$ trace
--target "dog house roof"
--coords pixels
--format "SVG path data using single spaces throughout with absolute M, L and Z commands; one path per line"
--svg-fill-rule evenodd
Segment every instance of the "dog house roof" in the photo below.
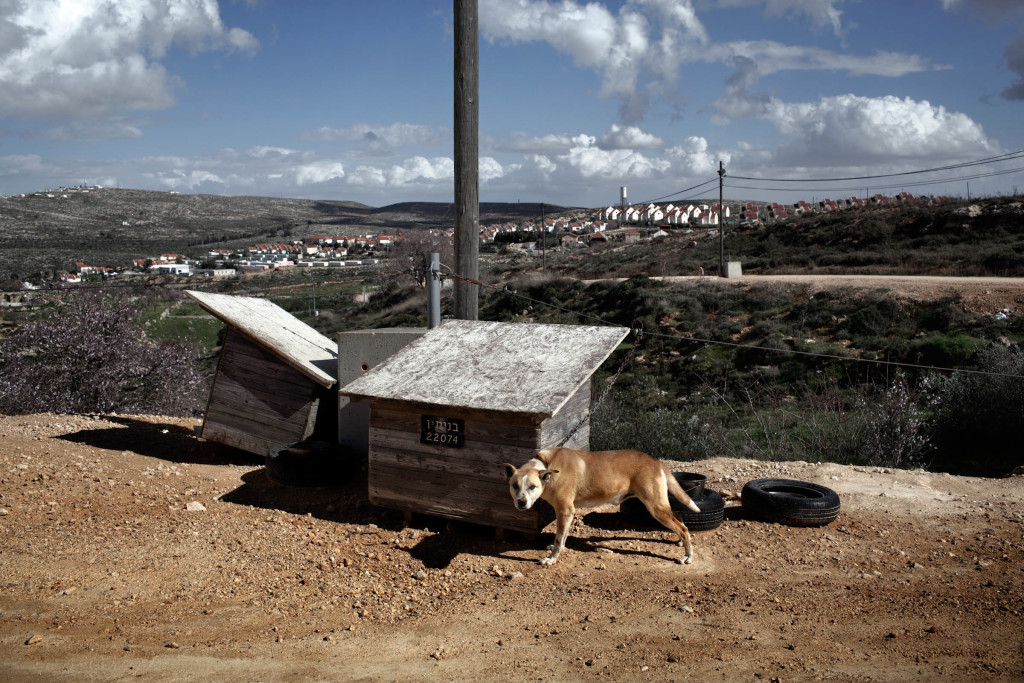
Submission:
M 627 328 L 586 326 L 446 320 L 378 366 L 339 390 L 343 395 L 404 401 L 461 408 L 521 413 L 545 418 L 554 415 L 608 357 L 629 332 Z
M 237 329 L 243 334 L 281 358 L 287 364 L 328 389 L 336 383 L 337 361 L 337 343 L 321 334 L 269 300 L 188 290 L 186 294 L 211 314 Z

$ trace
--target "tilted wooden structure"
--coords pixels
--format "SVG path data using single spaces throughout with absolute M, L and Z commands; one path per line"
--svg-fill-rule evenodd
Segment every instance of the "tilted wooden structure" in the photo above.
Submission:
M 200 436 L 204 439 L 242 449 L 260 455 L 269 455 L 281 447 L 313 437 L 334 441 L 337 434 L 337 394 L 335 390 L 337 366 L 337 344 L 269 300 L 187 290 L 188 295 L 207 311 L 228 324 Z
M 590 377 L 629 332 L 623 328 L 447 320 L 340 390 L 341 395 L 370 401 L 369 462 L 368 488 L 370 501 L 377 505 L 525 532 L 540 531 L 554 516 L 547 505 L 528 511 L 515 510 L 500 464 L 507 461 L 521 466 L 541 448 L 558 445 L 587 449 L 589 442 Z

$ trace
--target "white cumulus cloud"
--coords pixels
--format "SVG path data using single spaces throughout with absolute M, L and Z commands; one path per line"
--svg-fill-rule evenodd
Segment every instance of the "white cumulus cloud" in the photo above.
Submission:
M 557 164 L 551 160 L 547 155 L 528 155 L 526 159 L 546 177 L 550 177 L 558 168 Z
M 707 140 L 702 137 L 690 136 L 680 144 L 667 150 L 668 156 L 674 160 L 674 168 L 686 175 L 709 175 L 717 172 L 718 162 L 722 161 L 728 164 L 730 160 L 730 154 L 719 151 L 713 154 L 710 150 Z
M 491 157 L 480 157 L 478 161 L 478 175 L 480 183 L 484 183 L 502 178 L 506 174 L 506 170 L 498 161 Z
M 853 75 L 879 75 L 895 77 L 932 68 L 929 60 L 918 55 L 882 51 L 867 55 L 852 55 L 816 47 L 784 44 L 770 40 L 713 43 L 695 9 L 763 5 L 766 15 L 805 15 L 815 28 L 829 27 L 839 36 L 853 25 L 843 23 L 840 7 L 844 0 L 721 0 L 717 3 L 689 0 L 626 0 L 615 13 L 603 3 L 566 0 L 480 0 L 481 34 L 495 42 L 544 42 L 569 55 L 578 67 L 592 70 L 601 76 L 600 95 L 620 99 L 620 119 L 627 124 L 642 121 L 652 98 L 679 92 L 676 84 L 685 65 L 697 62 L 729 64 L 740 58 L 759 65 L 761 75 L 786 70 L 820 70 L 843 71 Z M 1015 63 L 1015 54 L 1007 56 L 1008 62 Z
M 119 112 L 162 110 L 174 104 L 174 91 L 182 83 L 159 62 L 174 44 L 193 51 L 216 50 L 254 52 L 260 43 L 245 30 L 224 27 L 216 0 L 120 0 L 113 2 L 106 0 L 31 0 L 22 2 L 0 2 L 0 115 L 32 119 L 92 119 Z
M 621 126 L 617 124 L 613 124 L 599 139 L 599 146 L 603 149 L 659 149 L 664 146 L 664 142 L 661 138 L 646 132 L 635 126 Z
M 295 182 L 300 186 L 305 185 L 322 183 L 345 176 L 344 166 L 341 162 L 326 160 L 300 165 L 294 169 Z
M 572 0 L 553 2 L 545 0 L 480 0 L 480 24 L 483 35 L 490 40 L 517 42 L 544 42 L 569 55 L 577 66 L 594 70 L 602 76 L 601 95 L 622 100 L 621 115 L 628 122 L 640 121 L 648 104 L 640 83 L 641 76 L 671 82 L 677 77 L 679 67 L 708 37 L 689 0 L 629 0 L 615 14 L 598 2 L 579 3 Z
M 892 96 L 874 97 L 844 95 L 807 103 L 786 103 L 773 99 L 765 107 L 763 116 L 773 123 L 782 137 L 777 157 L 779 162 L 811 166 L 873 164 L 913 160 L 976 158 L 999 152 L 998 144 L 988 139 L 981 126 L 966 115 L 923 101 Z
M 672 166 L 668 160 L 649 157 L 630 149 L 604 150 L 592 144 L 580 144 L 559 159 L 569 165 L 584 178 L 622 178 L 645 179 L 666 171 Z
M 392 166 L 386 173 L 389 186 L 401 187 L 412 184 L 437 182 L 454 180 L 454 162 L 451 158 L 441 157 L 430 159 L 420 156 L 416 156 L 406 160 L 402 165 Z

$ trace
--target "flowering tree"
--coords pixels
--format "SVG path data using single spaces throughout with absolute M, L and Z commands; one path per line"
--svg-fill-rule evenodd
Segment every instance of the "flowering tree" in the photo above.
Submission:
M 72 413 L 115 412 L 192 415 L 199 406 L 198 391 L 201 379 L 196 361 L 187 347 L 176 343 L 156 343 L 148 339 L 142 323 L 140 305 L 126 295 L 82 290 L 71 294 L 37 321 L 28 323 L 13 335 L 0 341 L 0 411 L 10 414 L 41 412 Z

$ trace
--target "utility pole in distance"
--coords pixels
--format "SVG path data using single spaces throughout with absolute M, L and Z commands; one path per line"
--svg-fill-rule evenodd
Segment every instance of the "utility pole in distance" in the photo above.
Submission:
M 479 267 L 479 224 L 478 113 L 479 72 L 478 63 L 478 21 L 477 0 L 454 0 L 454 134 L 455 209 L 456 217 L 454 245 L 455 272 L 468 278 L 478 279 Z M 454 315 L 456 319 L 478 320 L 478 285 L 456 278 L 454 284 Z
M 719 214 L 720 242 L 720 277 L 726 277 L 726 270 L 724 252 L 724 225 L 723 202 L 723 183 L 725 172 L 723 162 L 720 161 L 720 166 L 718 171 L 719 179 Z
M 546 269 L 546 251 L 545 247 L 546 239 L 546 225 L 543 201 L 540 205 L 541 211 L 541 218 L 540 235 L 542 250 L 542 271 Z

